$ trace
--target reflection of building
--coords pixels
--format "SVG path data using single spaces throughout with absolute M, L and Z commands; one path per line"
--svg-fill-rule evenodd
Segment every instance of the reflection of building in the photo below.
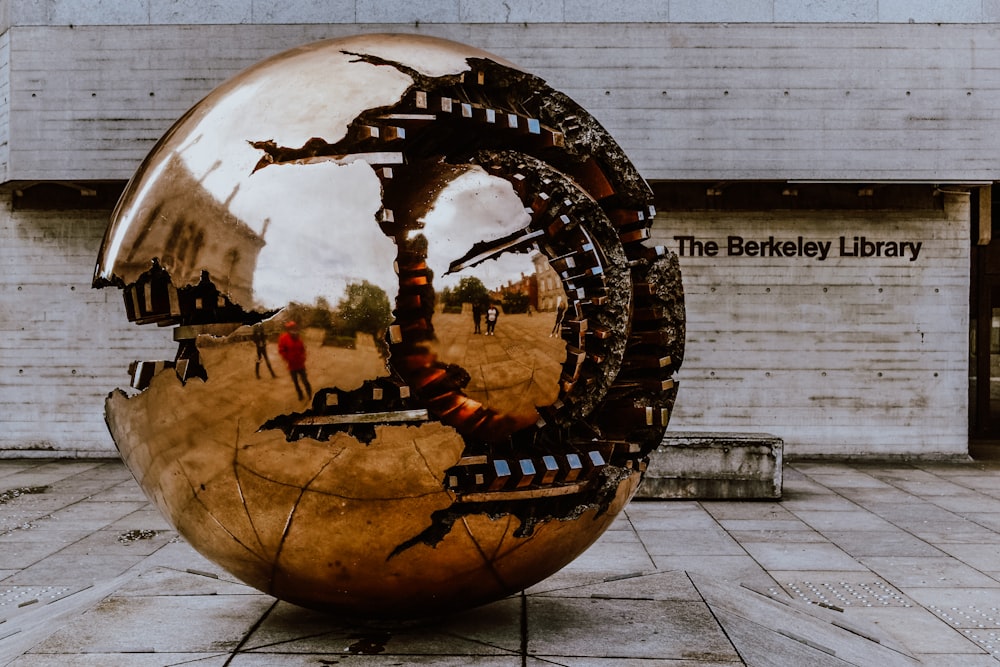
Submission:
M 230 212 L 226 202 L 220 202 L 200 184 L 178 156 L 171 156 L 159 181 L 164 189 L 161 206 L 137 212 L 121 247 L 132 249 L 127 255 L 120 256 L 115 268 L 116 275 L 136 275 L 148 269 L 153 258 L 158 258 L 161 266 L 170 274 L 176 287 L 198 283 L 202 269 L 206 270 L 218 290 L 235 302 L 245 306 L 252 303 L 254 273 L 259 253 L 265 244 L 263 238 Z
M 526 305 L 532 309 L 538 310 L 538 301 L 537 297 L 538 293 L 537 279 L 535 274 L 522 274 L 518 280 L 508 280 L 506 285 L 502 285 L 490 292 L 490 298 L 496 302 L 503 303 L 507 302 L 510 295 L 522 295 L 527 298 Z
M 541 311 L 555 311 L 560 297 L 565 301 L 565 295 L 560 278 L 556 272 L 550 265 L 546 256 L 541 253 L 537 253 L 531 258 L 535 268 L 535 280 L 537 292 L 532 304 L 535 309 Z

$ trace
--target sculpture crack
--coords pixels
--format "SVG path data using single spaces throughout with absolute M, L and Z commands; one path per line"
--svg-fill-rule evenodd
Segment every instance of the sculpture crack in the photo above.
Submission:
M 314 395 L 310 408 L 301 413 L 280 416 L 269 420 L 260 427 L 262 431 L 273 429 L 281 430 L 290 442 L 305 438 L 325 442 L 338 433 L 345 433 L 366 444 L 370 444 L 375 439 L 377 427 L 388 425 L 414 426 L 427 422 L 429 418 L 427 410 L 420 402 L 410 398 L 407 385 L 390 378 L 378 378 L 364 383 L 361 388 L 349 391 L 334 387 L 322 389 Z
M 243 483 L 240 473 L 241 466 L 236 458 L 234 458 L 233 465 L 235 483 L 242 509 L 248 523 L 253 531 L 258 546 L 261 552 L 265 551 L 260 531 L 255 523 L 254 514 L 248 505 L 246 495 L 244 492 Z
M 398 545 L 390 554 L 390 559 L 418 545 L 434 547 L 447 537 L 455 522 L 471 514 L 483 514 L 495 520 L 508 515 L 514 517 L 519 521 L 519 527 L 512 533 L 515 538 L 531 537 L 539 525 L 556 520 L 569 521 L 577 519 L 586 512 L 592 511 L 595 519 L 605 512 L 613 501 L 619 483 L 632 473 L 628 470 L 605 468 L 592 486 L 585 500 L 575 494 L 571 495 L 535 498 L 530 501 L 481 501 L 455 504 L 447 508 L 432 513 L 430 525 L 418 534 Z
M 295 501 L 290 506 L 285 523 L 272 560 L 268 580 L 268 584 L 267 589 L 273 591 L 275 578 L 276 574 L 280 567 L 282 551 L 284 550 L 289 533 L 291 529 L 293 520 L 300 503 L 305 496 L 310 487 L 336 458 L 335 456 L 325 462 L 300 489 Z
M 482 566 L 497 583 L 500 588 L 505 589 L 511 589 L 510 584 L 505 581 L 503 577 L 494 564 L 497 558 L 497 553 L 487 554 L 483 545 L 474 533 L 469 524 L 467 519 L 463 517 L 462 521 L 465 531 L 481 558 Z M 500 545 L 497 545 L 498 550 Z

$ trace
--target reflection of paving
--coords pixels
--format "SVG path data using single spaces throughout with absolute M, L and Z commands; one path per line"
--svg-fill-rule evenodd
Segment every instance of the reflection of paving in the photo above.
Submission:
M 558 396 L 558 383 L 563 363 L 566 358 L 565 343 L 560 337 L 549 337 L 554 321 L 554 313 L 501 315 L 493 336 L 487 336 L 484 322 L 481 334 L 474 334 L 474 323 L 470 315 L 437 313 L 433 321 L 438 342 L 436 349 L 440 361 L 461 365 L 473 378 L 464 391 L 468 396 L 499 412 L 518 414 L 528 423 L 536 421 L 535 406 L 552 404 Z
M 912 665 L 911 655 L 929 665 L 999 665 L 1000 548 L 1000 474 L 985 464 L 878 465 L 798 462 L 787 467 L 782 502 L 660 501 L 633 503 L 594 546 L 566 568 L 524 593 L 450 618 L 363 627 L 280 602 L 244 586 L 190 549 L 152 510 L 125 468 L 117 462 L 0 461 L 0 515 L 19 518 L 0 526 L 0 664 L 21 667 L 76 665 L 145 666 L 190 663 L 218 667 L 323 664 L 545 665 L 652 664 L 719 665 Z M 965 498 L 968 506 L 954 507 L 955 497 Z M 30 487 L 35 493 L 2 493 Z
M 306 369 L 314 392 L 325 387 L 338 387 L 345 390 L 357 389 L 366 380 L 388 375 L 384 361 L 379 355 L 371 337 L 363 334 L 358 336 L 353 348 L 322 345 L 323 333 L 318 329 L 306 329 L 303 334 L 306 350 Z M 254 345 L 249 340 L 236 343 L 210 346 L 202 353 L 211 355 L 213 350 L 225 349 L 227 354 L 211 356 L 211 375 L 208 381 L 225 384 L 246 382 L 248 390 L 272 392 L 275 396 L 295 400 L 295 391 L 286 366 L 277 351 L 277 343 L 273 341 L 268 344 L 268 356 L 277 378 L 272 378 L 265 365 L 261 363 L 259 381 L 255 376 L 256 353 Z
M 435 347 L 439 361 L 463 367 L 472 377 L 464 393 L 498 412 L 517 414 L 527 423 L 535 422 L 535 406 L 552 404 L 558 396 L 558 382 L 566 356 L 563 338 L 550 336 L 555 317 L 554 313 L 502 315 L 493 336 L 485 336 L 485 322 L 481 327 L 484 334 L 474 334 L 472 315 L 436 313 L 433 320 L 437 340 Z M 307 370 L 314 392 L 327 386 L 347 390 L 357 389 L 364 381 L 389 375 L 385 361 L 380 357 L 370 336 L 358 335 L 353 349 L 322 345 L 322 332 L 317 329 L 307 329 L 303 334 L 307 352 Z M 254 379 L 255 349 L 249 341 L 233 345 L 231 353 L 214 360 L 213 380 L 271 383 L 263 385 L 278 395 L 294 397 L 294 388 L 274 342 L 269 343 L 269 358 L 278 377 L 273 380 L 262 363 L 260 381 Z

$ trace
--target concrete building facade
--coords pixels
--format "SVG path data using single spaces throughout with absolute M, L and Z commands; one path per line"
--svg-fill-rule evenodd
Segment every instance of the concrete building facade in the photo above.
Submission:
M 115 452 L 102 420 L 103 397 L 124 383 L 131 359 L 172 357 L 169 333 L 126 323 L 119 293 L 89 289 L 100 239 L 117 195 L 157 139 L 190 106 L 222 81 L 262 58 L 309 41 L 364 32 L 404 32 L 438 36 L 475 45 L 517 63 L 575 99 L 603 123 L 655 189 L 658 211 L 653 240 L 679 253 L 688 297 L 688 348 L 672 428 L 690 431 L 767 431 L 785 439 L 787 456 L 958 457 L 1000 432 L 1000 396 L 991 391 L 1000 360 L 1000 261 L 994 261 L 992 194 L 1000 169 L 995 142 L 1000 122 L 1000 0 L 796 2 L 786 0 L 705 3 L 688 0 L 628 3 L 622 7 L 586 0 L 381 2 L 96 0 L 0 1 L 0 456 L 105 456 Z

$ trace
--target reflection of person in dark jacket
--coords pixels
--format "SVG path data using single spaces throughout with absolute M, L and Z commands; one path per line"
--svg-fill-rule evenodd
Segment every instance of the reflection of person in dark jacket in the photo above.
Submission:
M 268 357 L 267 348 L 267 341 L 263 325 L 258 323 L 253 326 L 252 333 L 252 340 L 255 346 L 256 350 L 255 374 L 258 380 L 260 377 L 260 365 L 262 360 L 266 365 L 268 370 L 273 378 L 276 377 Z
M 495 304 L 491 303 L 486 312 L 486 320 L 487 330 L 486 335 L 490 336 L 495 335 L 494 331 L 499 315 L 499 311 Z
M 481 334 L 481 323 L 483 311 L 482 310 L 482 306 L 479 302 L 475 302 L 472 307 L 472 313 L 474 321 L 474 334 Z
M 556 316 L 555 322 L 551 334 L 550 332 L 550 337 L 555 337 L 561 334 L 562 322 L 568 306 L 563 301 L 562 296 L 558 297 Z
M 290 321 L 285 324 L 286 331 L 281 334 L 278 341 L 278 352 L 285 361 L 292 378 L 299 399 L 303 399 L 303 392 L 300 386 L 300 379 L 308 397 L 312 397 L 312 392 L 305 368 L 306 353 L 304 345 L 295 322 Z

